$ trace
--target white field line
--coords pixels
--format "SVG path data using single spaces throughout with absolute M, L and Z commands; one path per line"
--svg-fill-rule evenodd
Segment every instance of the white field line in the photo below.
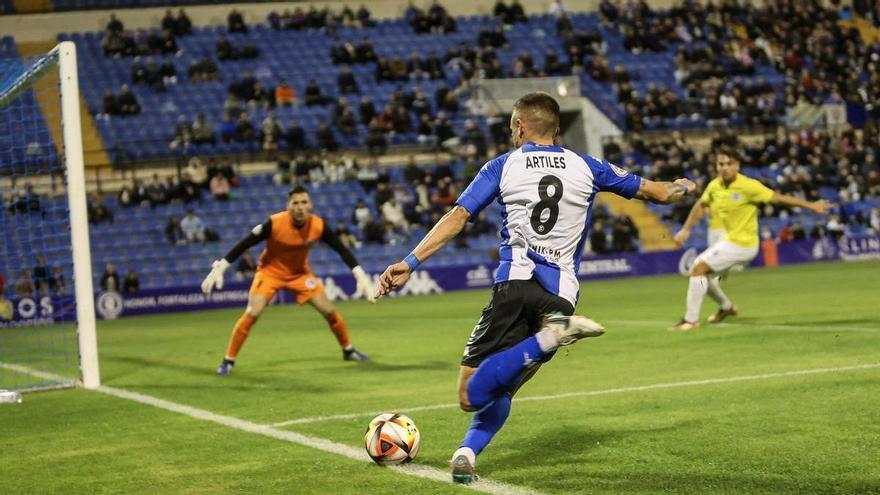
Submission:
M 825 333 L 848 332 L 860 332 L 871 333 L 880 332 L 880 322 L 878 322 L 878 327 L 872 327 L 840 326 L 832 325 L 826 326 L 806 327 L 794 324 L 769 324 L 721 323 L 714 325 L 705 325 L 701 328 L 716 328 L 726 329 L 735 327 L 753 329 L 762 329 L 782 331 L 805 332 L 821 332 Z M 637 326 L 654 327 L 660 330 L 664 330 L 676 323 L 671 320 L 667 321 L 637 320 L 601 320 L 601 323 L 616 325 L 630 325 Z
M 261 425 L 238 418 L 216 414 L 212 412 L 140 393 L 101 385 L 96 391 L 107 395 L 132 401 L 188 416 L 195 419 L 211 422 L 239 430 L 301 445 L 357 461 L 373 463 L 364 450 L 325 439 L 274 428 L 268 425 Z M 515 495 L 538 494 L 533 490 L 523 487 L 482 479 L 471 484 L 462 486 L 480 492 L 501 495 Z M 402 474 L 451 484 L 450 473 L 429 466 L 417 464 L 409 464 L 402 466 L 392 466 L 387 468 Z M 71 379 L 14 364 L 0 362 L 0 368 L 3 368 L 49 380 L 68 381 Z
M 750 381 L 754 381 L 788 377 L 880 368 L 880 363 L 876 363 L 832 368 L 819 368 L 753 375 L 663 383 L 589 391 L 574 392 L 551 395 L 520 397 L 515 398 L 514 402 L 526 402 L 556 400 L 577 397 L 595 396 L 655 390 Z M 298 418 L 268 425 L 274 427 L 321 422 L 335 420 L 353 419 L 381 414 L 388 410 L 356 413 Z M 398 409 L 407 414 L 419 411 L 459 408 L 458 403 L 445 403 Z

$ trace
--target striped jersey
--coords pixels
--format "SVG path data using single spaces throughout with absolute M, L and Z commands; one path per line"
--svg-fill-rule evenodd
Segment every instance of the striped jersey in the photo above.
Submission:
M 473 219 L 495 199 L 502 207 L 500 258 L 495 284 L 510 280 L 528 280 L 533 277 L 549 292 L 564 298 L 575 306 L 579 295 L 579 286 L 576 275 L 590 231 L 589 222 L 596 194 L 601 191 L 610 191 L 630 200 L 639 190 L 641 179 L 606 161 L 579 154 L 565 148 L 549 145 L 529 143 L 487 162 L 458 199 L 457 204 L 467 209 Z

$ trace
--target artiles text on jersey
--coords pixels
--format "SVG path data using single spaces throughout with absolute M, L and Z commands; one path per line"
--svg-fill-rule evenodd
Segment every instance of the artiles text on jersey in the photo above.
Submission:
M 526 169 L 543 169 L 548 168 L 565 169 L 566 167 L 564 156 L 560 154 L 555 154 L 554 156 L 544 155 L 538 155 L 526 154 Z

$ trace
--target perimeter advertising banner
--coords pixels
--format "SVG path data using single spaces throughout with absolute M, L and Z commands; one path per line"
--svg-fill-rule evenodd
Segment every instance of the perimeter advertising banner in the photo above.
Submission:
M 244 307 L 247 302 L 249 283 L 236 282 L 225 285 L 223 290 L 208 295 L 202 294 L 198 287 L 182 287 L 142 290 L 133 295 L 110 292 L 96 295 L 96 310 L 99 318 L 108 319 L 129 316 L 232 307 Z M 751 266 L 771 266 L 829 260 L 841 260 L 880 259 L 880 235 L 832 240 L 791 242 L 780 244 L 765 242 L 758 257 L 752 262 Z M 677 250 L 641 253 L 624 253 L 591 257 L 580 262 L 578 277 L 582 280 L 588 280 L 681 273 L 685 275 L 699 252 L 693 248 L 685 250 Z M 392 296 L 427 295 L 458 290 L 491 287 L 494 277 L 495 266 L 482 264 L 440 268 L 432 268 L 429 262 L 413 276 L 403 290 Z M 53 297 L 44 296 L 0 300 L 0 328 L 28 326 L 75 320 L 74 303 L 72 296 Z M 355 291 L 355 281 L 349 273 L 322 277 L 326 292 L 332 301 L 350 300 Z M 288 293 L 282 291 L 275 297 L 274 305 L 294 302 Z

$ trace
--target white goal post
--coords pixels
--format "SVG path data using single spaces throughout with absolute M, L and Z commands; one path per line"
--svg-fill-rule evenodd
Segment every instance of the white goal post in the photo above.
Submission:
M 16 59 L 4 60 L 4 67 L 17 67 L 22 74 L 0 88 L 0 113 L 8 107 L 11 117 L 22 115 L 20 126 L 9 125 L 9 135 L 0 137 L 12 144 L 6 148 L 25 147 L 26 154 L 3 150 L 4 179 L 9 179 L 11 186 L 6 194 L 21 187 L 22 182 L 39 181 L 38 173 L 45 175 L 44 168 L 29 169 L 25 158 L 33 151 L 34 144 L 27 134 L 27 127 L 42 125 L 41 130 L 55 125 L 54 147 L 59 153 L 55 163 L 63 167 L 66 191 L 71 256 L 68 258 L 63 245 L 58 251 L 65 255 L 56 265 L 72 260 L 73 294 L 66 297 L 75 301 L 76 338 L 79 360 L 79 385 L 90 389 L 100 387 L 92 274 L 81 124 L 76 47 L 72 41 L 64 41 L 30 65 L 22 64 Z M 41 388 L 52 387 L 51 381 L 54 371 L 40 366 L 49 359 L 29 357 L 16 359 L 15 349 L 4 349 L 0 353 L 0 364 L 7 370 L 32 375 L 42 380 L 39 385 L 20 387 L 3 383 L 0 374 L 0 388 Z M 11 206 L 1 214 L 11 216 L 4 225 L 8 230 L 34 228 L 27 226 L 50 222 L 43 211 L 41 220 L 37 216 L 16 215 Z M 57 122 L 41 123 L 53 120 L 44 108 L 47 100 L 57 102 L 60 94 L 60 144 Z M 33 257 L 35 249 L 26 246 L 17 248 L 15 259 L 5 260 L 8 270 L 19 271 L 23 251 Z M 56 70 L 58 79 L 57 89 L 43 78 L 53 78 Z M 39 285 L 33 299 L 55 297 L 39 293 Z M 29 240 L 39 237 L 28 233 L 19 237 Z M 6 232 L 1 233 L 8 236 L 4 242 L 13 242 Z M 47 231 L 56 225 L 41 227 Z M 38 90 L 46 94 L 34 96 Z M 70 266 L 62 266 L 58 268 L 67 270 Z M 52 352 L 51 346 L 47 346 L 47 352 Z M 8 81 L 11 75 L 3 78 Z

